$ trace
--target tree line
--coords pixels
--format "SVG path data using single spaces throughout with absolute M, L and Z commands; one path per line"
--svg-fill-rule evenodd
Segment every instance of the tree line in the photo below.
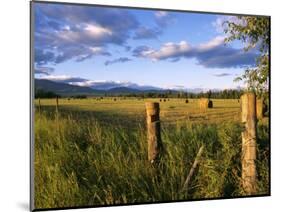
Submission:
M 225 99 L 239 99 L 243 92 L 243 90 L 227 89 L 226 90 L 216 91 L 208 90 L 210 91 L 205 92 L 195 93 L 179 91 L 174 91 L 170 90 L 165 92 L 157 91 L 139 93 L 115 94 L 105 93 L 104 96 L 109 96 L 126 97 L 147 98 L 182 98 L 186 99 L 191 98 L 204 98 Z

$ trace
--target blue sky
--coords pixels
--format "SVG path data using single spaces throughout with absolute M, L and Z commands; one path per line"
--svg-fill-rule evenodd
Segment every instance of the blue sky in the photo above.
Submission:
M 222 23 L 226 20 L 236 20 L 236 16 L 230 16 L 207 14 L 171 12 L 148 10 L 96 7 L 58 4 L 34 3 L 34 15 L 35 19 L 34 36 L 34 57 L 35 77 L 84 86 L 93 86 L 99 83 L 105 83 L 109 82 L 124 85 L 134 83 L 141 85 L 147 85 L 165 88 L 193 88 L 218 89 L 233 88 L 242 85 L 233 82 L 234 78 L 242 73 L 246 67 L 254 65 L 257 53 L 253 51 L 245 52 L 241 43 L 237 42 L 225 44 L 224 40 L 225 36 Z

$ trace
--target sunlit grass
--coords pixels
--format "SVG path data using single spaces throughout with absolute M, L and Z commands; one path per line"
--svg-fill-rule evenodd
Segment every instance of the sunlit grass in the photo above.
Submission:
M 35 208 L 42 208 L 116 204 L 181 200 L 188 200 L 200 198 L 231 197 L 245 195 L 240 185 L 241 130 L 239 119 L 239 103 L 235 100 L 214 100 L 214 108 L 209 109 L 205 112 L 200 111 L 197 106 L 197 100 L 192 100 L 187 105 L 184 100 L 174 99 L 160 104 L 161 110 L 161 132 L 164 149 L 164 153 L 158 168 L 152 167 L 147 160 L 147 154 L 144 101 L 133 99 L 120 100 L 114 101 L 109 98 L 99 101 L 93 99 L 79 100 L 59 99 L 59 114 L 56 118 L 55 109 L 55 100 L 41 100 L 41 114 L 36 109 L 35 129 Z M 258 123 L 258 159 L 257 163 L 258 175 L 258 194 L 268 194 L 269 184 L 268 161 L 269 155 L 268 120 L 264 119 Z M 188 191 L 182 191 L 182 187 L 196 155 L 201 145 L 206 146 L 201 161 L 192 179 Z M 146 101 L 156 101 L 151 99 Z

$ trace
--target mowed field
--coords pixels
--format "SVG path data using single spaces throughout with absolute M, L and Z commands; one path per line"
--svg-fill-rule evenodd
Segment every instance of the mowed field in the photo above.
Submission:
M 190 99 L 187 104 L 184 99 L 168 99 L 164 102 L 159 99 L 149 99 L 106 97 L 102 99 L 93 98 L 81 99 L 59 99 L 58 113 L 56 110 L 56 99 L 41 99 L 39 109 L 39 100 L 35 99 L 35 208 L 72 207 L 169 201 L 244 196 L 245 194 L 241 186 L 241 136 L 242 126 L 240 122 L 240 104 L 237 99 L 214 99 L 212 108 L 203 111 L 199 109 L 198 99 Z M 158 167 L 152 167 L 147 160 L 147 147 L 145 117 L 145 105 L 147 101 L 160 102 L 161 135 L 164 148 L 163 156 Z M 265 195 L 269 193 L 269 138 L 268 117 L 258 121 L 257 128 L 258 136 L 257 140 L 258 146 L 257 166 L 258 178 L 258 188 L 257 195 Z M 203 144 L 205 148 L 199 166 L 192 179 L 188 191 L 183 191 L 182 187 L 198 151 Z
M 225 121 L 239 121 L 240 117 L 240 102 L 236 99 L 218 99 L 212 100 L 214 107 L 203 111 L 199 109 L 199 99 L 189 99 L 189 103 L 185 103 L 185 99 L 166 99 L 166 101 L 158 99 L 116 98 L 108 98 L 110 97 L 102 99 L 97 98 L 81 99 L 59 99 L 59 105 L 61 112 L 74 113 L 79 111 L 82 113 L 92 115 L 100 121 L 106 123 L 115 122 L 116 120 L 122 122 L 122 121 L 126 122 L 143 121 L 145 117 L 145 102 L 160 102 L 160 117 L 163 124 L 175 124 L 181 122 L 200 122 L 217 123 Z M 55 99 L 41 99 L 40 101 L 42 106 L 50 111 L 55 110 L 56 103 Z M 36 100 L 36 105 L 38 105 L 38 100 Z

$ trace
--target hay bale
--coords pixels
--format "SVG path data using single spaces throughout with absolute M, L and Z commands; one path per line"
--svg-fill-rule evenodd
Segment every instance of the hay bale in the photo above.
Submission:
M 165 102 L 166 102 L 166 99 L 162 100 Z
M 199 101 L 199 107 L 201 110 L 205 110 L 209 108 L 213 108 L 213 102 L 209 99 L 205 98 L 201 98 Z
M 186 98 L 185 103 L 189 103 L 188 98 L 187 100 Z
M 213 108 L 213 103 L 210 99 L 208 103 L 208 108 Z
M 162 102 L 162 99 L 160 99 L 160 102 Z

